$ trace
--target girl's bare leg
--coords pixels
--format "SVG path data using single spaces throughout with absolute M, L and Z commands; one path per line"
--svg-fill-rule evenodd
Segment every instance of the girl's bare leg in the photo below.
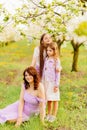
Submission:
M 58 109 L 58 101 L 53 101 L 53 115 L 56 116 Z
M 48 106 L 48 114 L 51 115 L 52 113 L 52 101 L 49 101 L 47 102 Z

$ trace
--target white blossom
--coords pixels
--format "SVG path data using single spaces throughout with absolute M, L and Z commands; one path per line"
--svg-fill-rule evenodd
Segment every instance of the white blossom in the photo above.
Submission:
M 79 25 L 83 22 L 86 21 L 87 23 L 87 14 L 86 12 L 84 16 L 75 17 L 68 22 L 67 25 L 67 31 L 68 37 L 65 39 L 69 39 L 67 40 L 71 39 L 69 40 L 74 39 L 74 42 L 77 43 L 78 41 L 79 44 L 83 42 L 85 43 L 86 40 L 87 42 L 87 36 L 80 36 L 75 33 L 75 30 L 78 29 Z

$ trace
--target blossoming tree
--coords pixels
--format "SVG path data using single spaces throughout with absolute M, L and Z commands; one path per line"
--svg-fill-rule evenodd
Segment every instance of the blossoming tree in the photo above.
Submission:
M 68 35 L 69 40 L 71 40 L 71 44 L 73 48 L 74 52 L 73 58 L 72 69 L 71 71 L 78 71 L 78 69 L 77 64 L 78 66 L 77 62 L 78 64 L 79 49 L 81 45 L 87 45 L 87 14 L 85 14 L 85 15 L 77 17 L 74 18 L 69 21 L 67 25 Z

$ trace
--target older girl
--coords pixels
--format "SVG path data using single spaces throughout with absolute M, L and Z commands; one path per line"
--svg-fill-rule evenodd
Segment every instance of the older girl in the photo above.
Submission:
M 48 45 L 52 42 L 52 39 L 50 35 L 45 33 L 41 36 L 40 42 L 40 46 L 37 46 L 34 50 L 33 58 L 32 61 L 31 65 L 34 66 L 35 66 L 35 67 L 39 73 L 40 74 L 40 78 L 42 78 L 42 75 L 44 63 L 44 59 L 46 56 L 46 49 Z

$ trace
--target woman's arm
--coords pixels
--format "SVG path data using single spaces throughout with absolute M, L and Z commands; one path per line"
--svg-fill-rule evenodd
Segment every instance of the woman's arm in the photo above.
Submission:
M 36 58 L 34 56 L 32 59 L 31 66 L 34 66 L 35 67 L 36 62 Z
M 36 62 L 37 57 L 39 57 L 39 47 L 36 47 L 34 50 L 33 58 L 32 59 L 31 66 L 34 66 L 35 68 Z
M 24 86 L 22 85 L 21 89 L 19 102 L 18 111 L 18 120 L 17 118 L 16 126 L 19 126 L 22 122 L 22 115 L 24 104 L 24 98 L 23 100 L 24 94 Z
M 41 101 L 39 105 L 40 109 L 40 118 L 43 124 L 44 120 L 45 114 L 45 94 L 44 87 L 42 83 L 41 82 L 38 90 L 38 95 L 40 99 L 41 97 Z

